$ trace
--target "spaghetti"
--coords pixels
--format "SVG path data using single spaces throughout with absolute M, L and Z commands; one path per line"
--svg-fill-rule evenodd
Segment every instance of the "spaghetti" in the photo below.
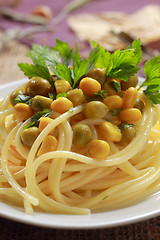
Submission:
M 137 88 L 132 86 L 123 91 L 119 94 L 112 85 L 112 90 L 114 94 L 107 93 L 108 86 L 105 90 L 107 94 L 104 99 L 96 95 L 96 99 L 91 98 L 83 89 L 82 82 L 76 89 L 85 92 L 86 98 L 78 104 L 75 104 L 75 95 L 70 108 L 61 112 L 61 104 L 56 111 L 54 103 L 57 99 L 50 99 L 48 96 L 42 94 L 43 98 L 39 98 L 39 103 L 44 104 L 43 99 L 47 98 L 47 103 L 51 100 L 50 107 L 46 115 L 42 114 L 46 108 L 39 110 L 33 108 L 33 101 L 41 93 L 31 94 L 30 84 L 38 78 L 32 78 L 28 83 L 18 90 L 18 95 L 13 99 L 17 101 L 17 96 L 26 97 L 25 101 L 12 104 L 11 100 L 16 91 L 5 98 L 1 102 L 0 122 L 1 142 L 0 148 L 1 152 L 0 179 L 0 199 L 24 206 L 26 213 L 33 214 L 33 209 L 52 213 L 71 214 L 88 214 L 91 212 L 103 211 L 127 206 L 143 199 L 147 196 L 152 194 L 160 189 L 160 165 L 159 161 L 160 153 L 160 149 L 159 106 L 153 108 L 147 96 L 141 91 L 137 91 Z M 140 111 L 140 118 L 126 123 L 120 115 L 126 109 L 138 109 L 138 115 Z M 137 95 L 131 106 L 126 108 L 124 104 L 127 95 L 131 88 L 136 89 Z M 111 109 L 107 102 L 110 96 L 119 96 L 122 100 L 122 106 L 117 108 L 115 106 Z M 25 103 L 32 111 L 31 117 L 24 117 L 22 109 L 20 114 L 17 113 L 18 103 L 22 107 Z M 32 143 L 25 142 L 27 129 L 39 131 L 37 135 Z M 95 117 L 93 111 L 89 110 L 85 111 L 86 105 L 89 103 L 97 104 L 96 107 L 99 115 Z M 143 104 L 143 108 L 141 112 L 134 103 L 136 99 L 140 99 Z M 128 139 L 125 133 L 129 128 L 128 136 L 133 130 L 132 139 Z M 47 120 L 48 122 L 43 129 L 40 129 L 40 123 Z M 105 105 L 105 116 L 99 117 L 103 111 L 101 104 Z M 46 139 L 54 140 L 53 144 L 45 143 Z M 82 80 L 86 79 L 94 79 L 89 76 L 90 72 Z M 70 94 L 58 97 L 69 99 Z M 78 130 L 78 138 L 75 125 L 82 129 Z M 101 84 L 102 87 L 112 79 L 108 79 L 105 83 Z M 71 93 L 74 89 L 70 89 L 65 92 Z M 109 132 L 106 132 L 106 126 L 109 126 Z M 91 116 L 88 117 L 88 111 L 91 111 Z M 33 134 L 28 137 L 33 140 Z M 129 97 L 127 101 L 132 102 Z M 98 150 L 99 143 L 101 151 Z M 56 80 L 58 85 L 60 80 Z M 116 114 L 112 114 L 115 109 Z M 104 154 L 102 154 L 103 150 L 104 145 Z

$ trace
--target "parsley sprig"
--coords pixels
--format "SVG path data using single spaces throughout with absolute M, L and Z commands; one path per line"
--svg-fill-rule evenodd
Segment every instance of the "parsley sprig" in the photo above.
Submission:
M 95 47 L 90 53 L 89 58 L 82 59 L 79 52 L 79 48 L 77 44 L 76 50 L 70 49 L 68 43 L 57 39 L 56 42 L 56 47 L 51 47 L 50 49 L 46 46 L 42 46 L 34 44 L 31 51 L 27 54 L 32 60 L 34 64 L 22 63 L 18 64 L 20 68 L 24 73 L 27 77 L 31 78 L 37 76 L 39 76 L 50 81 L 51 79 L 51 72 L 59 78 L 67 80 L 71 85 L 74 88 L 79 79 L 85 74 L 92 68 L 93 68 L 98 58 L 99 52 L 99 46 Z M 73 65 L 73 70 L 69 66 L 72 61 Z
M 106 68 L 106 75 L 111 78 L 116 78 L 120 80 L 127 81 L 130 76 L 132 76 L 137 73 L 140 69 L 137 65 L 141 60 L 142 58 L 141 43 L 139 38 L 138 40 L 132 42 L 132 48 L 127 47 L 127 48 L 121 51 L 119 50 L 116 51 L 112 54 L 104 49 L 103 47 L 100 47 L 98 60 L 95 65 L 96 67 L 101 68 Z M 92 46 L 97 47 L 98 44 L 94 41 Z
M 106 68 L 106 77 L 118 79 L 123 81 L 127 81 L 129 77 L 134 75 L 141 69 L 137 65 L 141 62 L 142 58 L 141 43 L 140 39 L 133 41 L 131 48 L 129 46 L 122 51 L 118 50 L 111 54 L 110 52 L 106 51 L 103 47 L 98 45 L 97 43 L 93 41 L 93 48 L 90 53 L 88 58 L 81 58 L 79 51 L 78 44 L 75 50 L 72 47 L 70 50 L 68 43 L 57 39 L 56 42 L 56 47 L 50 47 L 34 44 L 31 51 L 27 54 L 32 60 L 34 64 L 22 63 L 18 64 L 20 68 L 28 78 L 39 76 L 49 81 L 54 88 L 55 78 L 50 77 L 53 75 L 59 78 L 67 80 L 73 88 L 77 87 L 80 80 L 85 74 L 91 70 L 94 66 L 98 68 Z M 139 88 L 145 87 L 144 92 L 150 100 L 152 105 L 160 104 L 160 95 L 159 91 L 160 87 L 160 56 L 156 56 L 144 64 L 144 71 L 146 78 Z M 120 89 L 120 83 L 117 84 L 113 83 L 115 85 L 111 87 L 114 87 L 119 93 Z M 72 64 L 72 67 L 69 65 Z
M 152 105 L 159 104 L 160 104 L 160 91 L 159 93 L 160 87 L 160 56 L 157 56 L 153 58 L 146 62 L 144 66 L 145 80 L 141 85 L 139 88 L 139 89 L 145 86 L 146 88 L 144 91 L 144 92 L 148 97 L 150 100 Z
M 48 108 L 44 109 L 42 110 L 44 111 L 40 111 L 31 117 L 31 119 L 30 123 L 26 126 L 23 128 L 26 129 L 34 126 L 37 127 L 38 126 L 40 118 L 43 117 L 49 117 L 52 113 L 53 111 L 50 109 L 46 109 Z

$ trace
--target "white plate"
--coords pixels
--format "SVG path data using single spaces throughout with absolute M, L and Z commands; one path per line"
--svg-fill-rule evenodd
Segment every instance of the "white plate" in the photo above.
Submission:
M 142 202 L 139 203 L 132 206 L 116 210 L 108 211 L 101 213 L 96 213 L 89 215 L 66 215 L 50 214 L 35 212 L 33 216 L 25 214 L 23 209 L 12 206 L 1 202 L 0 205 L 0 215 L 6 218 L 29 224 L 34 225 L 45 227 L 55 228 L 70 229 L 81 229 L 104 228 L 117 226 L 134 223 L 140 221 L 146 220 L 150 218 L 155 217 L 160 215 L 160 193 L 156 193 Z M 26 81 L 25 79 L 0 86 L 0 98 L 5 96 Z

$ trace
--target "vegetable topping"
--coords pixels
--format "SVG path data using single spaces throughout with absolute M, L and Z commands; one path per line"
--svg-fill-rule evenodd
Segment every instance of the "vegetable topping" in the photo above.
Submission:
M 111 141 L 116 142 L 129 142 L 136 136 L 136 123 L 141 119 L 145 105 L 139 97 L 140 88 L 149 99 L 152 105 L 160 104 L 160 56 L 154 57 L 144 64 L 144 71 L 146 78 L 139 88 L 137 86 L 138 82 L 138 78 L 137 74 L 140 69 L 138 66 L 142 59 L 141 43 L 139 39 L 132 42 L 132 48 L 128 47 L 122 51 L 118 50 L 111 54 L 95 42 L 93 42 L 93 48 L 90 53 L 88 58 L 81 58 L 79 51 L 78 44 L 75 50 L 69 47 L 67 43 L 60 40 L 56 40 L 56 47 L 47 48 L 47 46 L 33 45 L 32 50 L 27 54 L 32 60 L 34 64 L 22 63 L 18 64 L 20 68 L 30 80 L 21 91 L 14 91 L 10 96 L 10 101 L 14 108 L 14 115 L 17 121 L 23 121 L 31 117 L 31 122 L 26 126 L 22 133 L 21 140 L 27 147 L 31 146 L 36 138 L 43 129 L 53 120 L 52 113 L 56 112 L 62 114 L 68 111 L 71 111 L 74 106 L 82 105 L 83 109 L 80 117 L 76 116 L 71 117 L 70 122 L 73 132 L 73 145 L 80 147 L 85 147 L 88 143 L 88 155 L 96 158 L 101 159 L 109 154 L 109 146 L 107 142 Z M 79 119 L 100 119 L 103 121 L 93 130 L 97 132 L 100 141 L 93 141 L 92 136 L 93 129 L 87 124 L 79 124 Z M 48 142 L 55 142 L 54 138 L 48 138 L 43 146 Z M 96 153 L 96 149 L 102 149 L 103 154 Z M 48 134 L 54 135 L 55 129 Z

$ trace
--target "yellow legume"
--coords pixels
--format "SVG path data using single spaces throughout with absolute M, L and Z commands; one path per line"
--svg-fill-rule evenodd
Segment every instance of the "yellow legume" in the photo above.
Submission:
M 100 134 L 101 134 L 106 141 L 108 141 L 119 142 L 121 139 L 122 135 L 120 130 L 116 125 L 111 123 L 111 122 L 106 121 L 106 122 L 101 123 L 99 127 Z
M 83 91 L 84 95 L 88 96 L 92 96 L 95 94 L 93 93 L 98 93 L 101 89 L 101 85 L 98 81 L 94 79 L 89 77 L 86 77 L 84 78 L 80 81 L 79 88 Z
M 66 112 L 73 107 L 73 103 L 68 99 L 64 97 L 60 97 L 58 98 L 52 102 L 51 106 L 50 107 L 52 110 L 61 114 L 65 112 Z
M 15 105 L 14 108 L 14 114 L 17 120 L 19 121 L 23 121 L 31 117 L 34 113 L 33 109 L 31 108 L 32 107 L 24 103 L 19 103 Z
M 106 106 L 107 106 L 109 110 L 112 110 L 122 108 L 123 104 L 123 101 L 121 97 L 117 95 L 114 95 L 106 97 L 103 101 Z
M 81 105 L 84 101 L 85 103 L 85 99 L 83 93 L 81 89 L 76 89 L 78 88 L 71 90 L 67 92 L 67 96 L 68 98 L 73 104 L 75 106 Z
M 123 108 L 125 109 L 129 108 L 133 108 L 136 102 L 137 97 L 138 93 L 136 88 L 132 87 L 131 87 L 127 89 L 123 97 Z
M 50 135 L 46 136 L 42 143 L 42 145 L 41 145 L 39 150 L 37 154 L 37 156 L 39 156 L 43 154 L 48 152 L 55 151 L 57 147 L 57 142 L 58 142 L 56 138 L 54 136 Z
M 133 123 L 141 119 L 142 115 L 140 110 L 136 108 L 129 108 L 127 109 L 123 109 L 119 114 L 119 119 L 123 122 L 129 123 Z
M 92 102 L 87 102 L 89 103 L 85 104 L 83 111 L 84 116 L 87 118 L 104 118 L 108 112 L 108 109 L 106 105 L 100 101 L 90 101 Z
M 63 79 L 58 79 L 60 80 L 55 81 L 54 85 L 56 90 L 57 94 L 60 93 L 69 92 L 67 91 L 71 90 L 71 86 L 69 82 Z
M 48 117 L 41 117 L 39 123 L 39 129 L 41 133 L 49 123 L 53 121 L 54 120 Z M 52 131 L 48 134 L 52 135 L 54 133 L 55 129 L 56 128 L 52 129 Z
M 109 145 L 106 141 L 100 140 L 93 140 L 89 143 L 88 150 L 89 156 L 99 160 L 107 159 L 106 158 L 109 154 L 110 150 L 110 146 Z

